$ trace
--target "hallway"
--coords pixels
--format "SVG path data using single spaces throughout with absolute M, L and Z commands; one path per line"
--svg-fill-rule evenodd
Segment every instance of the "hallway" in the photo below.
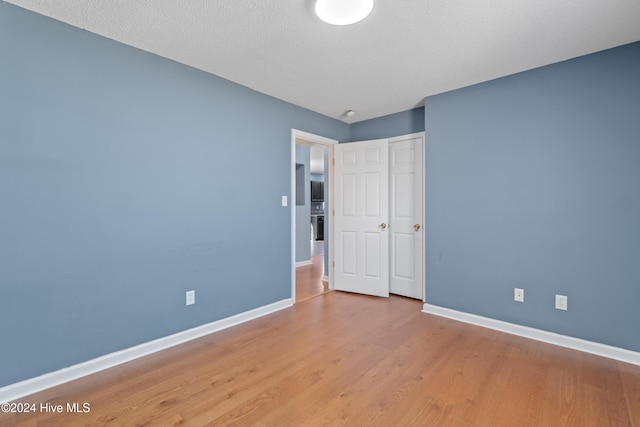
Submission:
M 322 280 L 324 273 L 324 241 L 316 241 L 312 243 L 312 250 L 311 265 L 304 266 L 296 268 L 296 303 L 321 295 L 328 291 L 328 283 Z

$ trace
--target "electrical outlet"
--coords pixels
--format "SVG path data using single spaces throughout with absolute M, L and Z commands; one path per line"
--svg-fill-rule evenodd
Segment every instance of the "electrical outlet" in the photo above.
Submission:
M 518 302 L 524 302 L 524 290 L 519 288 L 514 288 L 514 300 Z
M 566 311 L 568 307 L 568 297 L 563 295 L 557 295 L 556 293 L 555 298 L 555 308 L 559 310 L 564 310 Z
M 186 292 L 186 306 L 195 304 L 195 290 L 191 290 Z

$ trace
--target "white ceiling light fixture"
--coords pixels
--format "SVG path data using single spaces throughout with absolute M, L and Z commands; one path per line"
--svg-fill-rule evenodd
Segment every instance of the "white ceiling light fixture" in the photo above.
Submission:
M 333 25 L 350 25 L 361 21 L 369 15 L 373 9 L 374 5 L 374 0 L 317 0 L 315 6 L 316 13 L 321 20 Z

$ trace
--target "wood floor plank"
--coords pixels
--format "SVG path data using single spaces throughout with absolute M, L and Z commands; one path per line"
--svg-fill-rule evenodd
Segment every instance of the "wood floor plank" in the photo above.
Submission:
M 519 425 L 537 425 L 537 420 L 542 404 L 544 387 L 549 365 L 527 355 L 521 355 L 513 361 L 509 382 L 502 393 L 500 401 L 492 421 L 492 425 L 502 426 Z
M 633 426 L 640 427 L 640 376 L 637 375 L 637 366 L 622 362 L 617 362 L 620 377 L 623 385 L 626 402 L 626 406 L 629 412 L 628 415 L 630 419 L 634 422 Z
M 303 266 L 296 268 L 296 302 L 301 302 L 322 294 L 328 292 L 328 284 L 322 280 L 324 275 L 324 255 L 316 255 L 311 257 L 311 265 Z
M 0 414 L 0 426 L 201 426 L 205 425 L 276 426 L 360 425 L 373 426 L 640 426 L 640 366 L 631 365 L 422 313 L 421 302 L 401 297 L 378 298 L 332 291 L 303 301 L 293 307 L 19 400 L 25 402 L 60 404 L 89 401 L 92 411 L 82 414 L 64 413 Z
M 545 382 L 544 401 L 539 416 L 538 426 L 554 425 L 584 425 L 585 421 L 582 413 L 576 410 L 579 400 L 579 388 L 583 385 L 578 383 L 578 379 L 576 375 L 563 369 L 554 368 L 550 368 Z

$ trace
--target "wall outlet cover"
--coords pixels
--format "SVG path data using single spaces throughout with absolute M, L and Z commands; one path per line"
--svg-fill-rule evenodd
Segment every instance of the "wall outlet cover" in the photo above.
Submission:
M 568 308 L 568 297 L 563 295 L 556 295 L 555 298 L 555 308 L 559 310 L 565 310 L 565 312 Z
M 520 302 L 524 302 L 524 290 L 519 288 L 514 288 L 514 301 Z

